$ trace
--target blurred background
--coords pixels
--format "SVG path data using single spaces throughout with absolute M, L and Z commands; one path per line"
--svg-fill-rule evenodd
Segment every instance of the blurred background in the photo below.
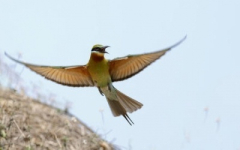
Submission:
M 11 85 L 14 89 L 23 86 L 30 96 L 49 100 L 53 99 L 53 103 L 66 105 L 71 113 L 79 118 L 104 138 L 123 149 L 143 150 L 148 149 L 154 150 L 163 149 L 182 149 L 186 150 L 199 149 L 227 149 L 240 150 L 240 67 L 240 48 L 239 44 L 240 34 L 240 24 L 239 15 L 240 1 L 236 0 L 229 1 L 225 0 L 216 1 L 198 0 L 171 0 L 129 1 L 125 0 L 117 1 L 106 0 L 102 1 L 94 0 L 83 1 L 77 0 L 68 1 L 58 0 L 46 1 L 12 0 L 10 1 L 0 1 L 0 56 L 2 61 L 10 65 L 13 70 L 19 75 Z M 35 64 L 64 66 L 86 64 L 89 58 L 92 46 L 96 44 L 109 45 L 107 58 L 111 59 L 131 54 L 136 54 L 154 51 L 170 46 L 181 39 L 187 34 L 187 39 L 180 45 L 137 75 L 125 81 L 114 83 L 115 87 L 129 96 L 143 103 L 143 108 L 129 115 L 135 124 L 130 127 L 123 117 L 113 117 L 105 98 L 99 94 L 97 88 L 76 88 L 63 86 L 47 80 L 26 68 L 11 61 L 4 56 L 4 50 L 14 57 Z M 1 83 L 7 86 L 10 82 L 7 77 L 1 77 Z M 45 96 L 40 97 L 40 93 Z

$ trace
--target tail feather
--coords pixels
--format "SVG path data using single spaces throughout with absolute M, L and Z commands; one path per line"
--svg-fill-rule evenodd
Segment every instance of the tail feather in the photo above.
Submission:
M 123 114 L 126 114 L 126 110 L 124 108 L 119 102 L 115 100 L 111 100 L 107 98 L 107 100 L 112 112 L 115 117 Z
M 118 99 L 121 104 L 125 108 L 127 112 L 131 113 L 139 109 L 143 106 L 143 104 L 131 98 L 117 90 L 116 89 L 117 93 L 117 96 L 120 98 Z
M 121 104 L 117 101 L 115 100 L 111 100 L 107 98 L 108 103 L 114 116 L 117 116 L 122 115 L 127 121 L 130 125 L 134 124 L 134 123 L 127 114 L 126 110 L 125 110 Z
M 107 99 L 108 103 L 114 116 L 118 116 L 121 115 L 127 120 L 130 125 L 134 124 L 133 122 L 127 114 L 127 112 L 131 113 L 139 109 L 143 106 L 143 104 L 127 96 L 116 89 L 115 88 L 117 95 L 118 100 L 112 100 L 108 98 Z

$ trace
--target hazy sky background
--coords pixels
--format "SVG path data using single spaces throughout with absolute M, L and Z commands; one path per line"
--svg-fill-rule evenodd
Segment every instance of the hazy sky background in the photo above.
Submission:
M 57 101 L 64 104 L 66 98 L 71 104 L 71 112 L 83 121 L 95 131 L 109 141 L 111 141 L 123 149 L 144 150 L 148 149 L 157 150 L 161 149 L 168 150 L 180 149 L 189 150 L 227 150 L 240 150 L 240 144 L 240 48 L 239 44 L 240 36 L 240 0 L 234 0 L 151 0 L 147 1 L 137 0 L 130 1 L 126 0 L 90 0 L 86 1 L 74 0 L 69 1 L 57 0 L 43 0 L 39 1 L 21 0 L 0 0 L 0 56 L 6 51 L 16 59 L 21 52 L 21 60 L 32 63 L 47 65 L 70 65 L 87 64 L 92 46 L 97 43 L 111 46 L 106 57 L 110 59 L 131 54 L 135 54 L 154 51 L 167 47 L 177 42 L 187 34 L 187 40 L 139 74 L 125 81 L 114 83 L 115 87 L 124 93 L 144 104 L 143 108 L 129 115 L 136 125 L 130 126 L 123 117 L 113 117 L 105 98 L 99 94 L 97 88 L 75 88 L 63 86 L 47 80 L 25 68 L 21 74 L 24 79 L 24 85 L 36 84 L 43 91 L 56 94 Z M 5 63 L 15 64 L 3 56 Z M 20 74 L 23 67 L 18 65 L 16 69 Z M 103 110 L 103 120 L 99 110 Z M 203 110 L 208 108 L 208 112 Z

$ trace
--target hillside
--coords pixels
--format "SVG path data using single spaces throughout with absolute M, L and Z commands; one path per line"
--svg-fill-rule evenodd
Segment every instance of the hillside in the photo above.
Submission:
M 15 90 L 5 89 L 0 87 L 0 150 L 16 150 L 14 149 L 23 150 L 106 150 L 115 149 L 112 145 L 103 140 L 100 136 L 96 134 L 83 123 L 76 118 L 67 114 L 63 111 L 59 109 L 42 103 L 38 100 L 32 99 L 24 94 L 18 94 Z

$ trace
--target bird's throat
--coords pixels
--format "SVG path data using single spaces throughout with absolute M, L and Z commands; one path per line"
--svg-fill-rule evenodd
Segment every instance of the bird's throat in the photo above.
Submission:
M 104 58 L 104 54 L 102 53 L 98 53 L 92 52 L 91 55 L 91 60 L 92 60 L 96 62 L 102 61 Z

